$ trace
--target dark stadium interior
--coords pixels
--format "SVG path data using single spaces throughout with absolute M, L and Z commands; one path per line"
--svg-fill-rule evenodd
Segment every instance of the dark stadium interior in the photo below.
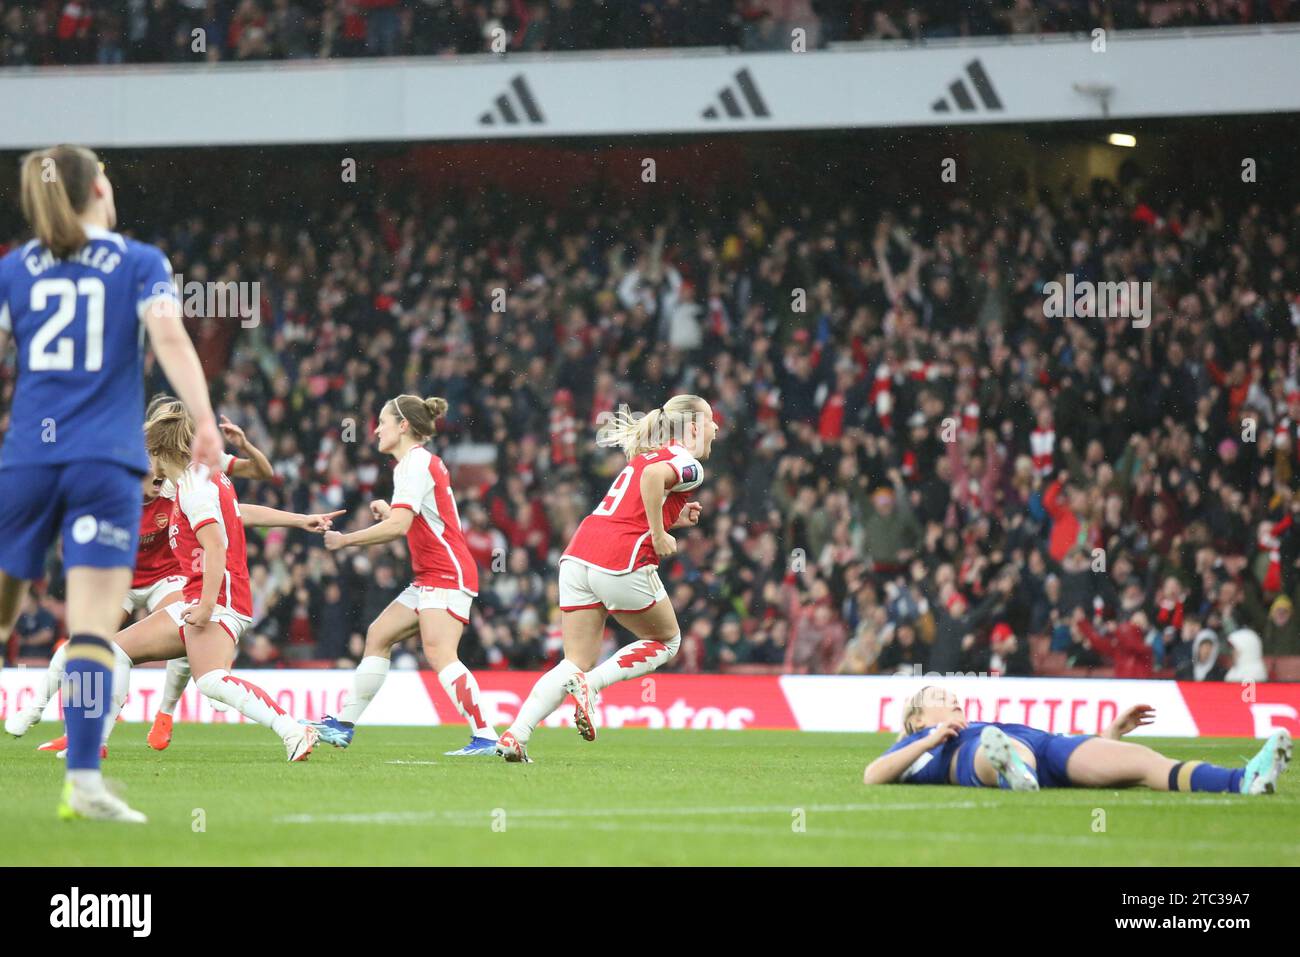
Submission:
M 276 466 L 274 484 L 240 483 L 241 499 L 307 511 L 346 508 L 353 528 L 392 484 L 369 435 L 381 402 L 402 391 L 447 396 L 452 407 L 436 446 L 449 463 L 484 584 L 461 653 L 471 668 L 535 668 L 559 656 L 554 563 L 576 524 L 621 465 L 618 453 L 592 448 L 597 416 L 620 403 L 651 407 L 676 390 L 705 394 L 723 423 L 701 497 L 711 521 L 690 533 L 663 575 L 683 626 L 676 671 L 891 673 L 900 669 L 1200 678 L 1191 643 L 1208 629 L 1222 656 L 1217 677 L 1234 665 L 1225 637 L 1240 626 L 1259 632 L 1272 678 L 1300 679 L 1300 624 L 1287 607 L 1300 597 L 1300 531 L 1274 524 L 1300 510 L 1298 351 L 1300 240 L 1295 119 L 1252 118 L 1010 128 L 489 144 L 102 151 L 130 234 L 160 244 L 184 278 L 261 281 L 260 324 L 243 330 L 239 318 L 189 318 L 218 408 L 243 426 Z M 404 544 L 333 556 L 306 532 L 249 536 L 258 628 L 241 646 L 241 666 L 352 665 L 366 624 L 406 583 Z M 1153 283 L 1155 304 L 1149 329 L 1121 320 L 1044 318 L 1042 285 L 1067 269 L 1102 281 L 1134 274 Z M 61 585 L 57 567 L 20 623 L 8 659 L 42 660 L 60 631 Z M 0 158 L 0 191 L 12 195 L 16 154 Z M 0 238 L 21 238 L 17 209 L 3 209 Z M 14 370 L 0 366 L 0 410 L 7 412 Z M 1115 128 L 1137 136 L 1135 150 L 1106 144 Z M 1241 183 L 1242 156 L 1257 159 L 1257 182 Z M 1089 572 L 1094 547 L 1106 550 L 1107 574 Z M 1043 457 L 1033 432 L 1054 432 L 1054 451 Z M 958 161 L 955 184 L 939 177 L 947 157 Z M 953 443 L 937 439 L 945 417 L 957 424 Z M 356 183 L 341 181 L 340 164 L 356 159 Z M 496 288 L 508 291 L 504 315 L 490 307 Z M 641 179 L 645 157 L 656 159 L 656 182 Z M 1247 418 L 1259 420 L 1255 441 L 1241 440 Z M 412 668 L 421 652 L 414 645 L 396 663 Z

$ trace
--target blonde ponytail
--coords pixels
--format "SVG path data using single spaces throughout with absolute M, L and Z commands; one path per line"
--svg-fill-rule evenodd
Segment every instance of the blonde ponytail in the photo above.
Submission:
M 449 407 L 447 400 L 441 397 L 421 398 L 415 395 L 403 394 L 389 401 L 386 407 L 396 418 L 406 420 L 410 425 L 412 433 L 422 441 L 436 434 L 436 421 L 446 413 Z
M 78 217 L 86 208 L 100 165 L 96 154 L 84 147 L 61 145 L 28 153 L 21 162 L 20 187 L 22 211 L 37 238 L 56 258 L 63 259 L 81 249 L 87 241 L 85 230 Z
M 601 428 L 597 440 L 599 445 L 621 448 L 628 458 L 672 444 L 685 442 L 686 426 L 701 414 L 706 403 L 700 396 L 687 394 L 672 396 L 662 407 L 641 415 L 630 412 L 626 405 L 620 406 L 612 415 L 611 421 Z

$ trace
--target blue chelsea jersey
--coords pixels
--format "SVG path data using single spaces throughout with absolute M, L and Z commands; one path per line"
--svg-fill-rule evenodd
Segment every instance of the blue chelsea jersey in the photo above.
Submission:
M 158 248 L 100 228 L 86 227 L 88 241 L 82 249 L 63 260 L 57 259 L 35 239 L 0 259 L 0 328 L 11 333 L 17 352 L 17 380 L 8 430 L 0 451 L 0 468 L 52 465 L 91 460 L 113 462 L 144 473 L 148 467 L 142 432 L 144 406 L 143 357 L 145 311 L 157 298 L 177 298 L 169 261 Z

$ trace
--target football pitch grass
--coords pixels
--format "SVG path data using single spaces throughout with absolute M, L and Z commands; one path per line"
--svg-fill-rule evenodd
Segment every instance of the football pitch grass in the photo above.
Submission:
M 1263 797 L 1100 790 L 1062 790 L 1022 794 L 985 789 L 861 784 L 863 766 L 887 747 L 892 735 L 615 729 L 587 745 L 570 728 L 539 730 L 530 747 L 535 765 L 507 765 L 498 758 L 445 758 L 466 736 L 462 728 L 362 728 L 347 752 L 322 745 L 306 763 L 288 765 L 278 739 L 258 726 L 177 725 L 171 749 L 157 754 L 145 746 L 146 725 L 124 724 L 116 728 L 104 774 L 151 820 L 143 826 L 57 821 L 55 813 L 63 762 L 34 746 L 59 732 L 58 724 L 41 724 L 22 740 L 0 739 L 5 814 L 0 821 L 0 865 L 936 865 L 1300 865 L 1300 777 L 1294 769 L 1282 778 L 1279 794 Z M 1261 743 L 1240 739 L 1146 739 L 1169 756 L 1239 766 Z

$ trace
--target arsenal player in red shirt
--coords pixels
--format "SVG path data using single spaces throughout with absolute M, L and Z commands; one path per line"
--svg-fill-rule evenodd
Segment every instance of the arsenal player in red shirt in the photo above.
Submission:
M 690 497 L 703 481 L 702 459 L 707 459 L 718 429 L 708 402 L 696 395 L 676 395 L 658 409 L 636 419 L 623 408 L 603 431 L 601 442 L 621 446 L 629 460 L 592 513 L 584 519 L 560 560 L 559 589 L 565 659 L 538 680 L 511 727 L 501 737 L 495 750 L 509 762 L 529 762 L 526 746 L 534 729 L 571 694 L 575 701 L 575 722 L 584 740 L 595 740 L 594 707 L 597 694 L 608 685 L 647 674 L 669 661 L 677 652 L 681 637 L 676 615 L 657 572 L 659 561 L 674 554 L 678 545 L 668 529 L 697 525 L 702 507 Z M 638 638 L 597 667 L 597 659 L 606 620 L 610 614 Z
M 302 515 L 254 505 L 240 506 L 228 475 L 189 464 L 195 424 L 182 407 L 157 411 L 146 427 L 145 445 L 156 470 L 174 484 L 177 493 L 167 529 L 170 547 L 186 580 L 182 590 L 183 600 L 160 608 L 116 636 L 115 643 L 135 664 L 187 656 L 201 692 L 276 732 L 285 744 L 288 761 L 301 761 L 310 754 L 319 737 L 315 729 L 292 720 L 260 687 L 229 674 L 237 643 L 253 619 L 244 525 L 296 527 L 319 532 L 329 529 L 333 515 Z
M 470 726 L 471 740 L 465 747 L 446 753 L 451 756 L 494 755 L 497 734 L 482 714 L 478 682 L 458 657 L 458 646 L 478 589 L 478 569 L 465 539 L 446 464 L 423 445 L 436 433 L 435 423 L 448 409 L 446 399 L 401 395 L 384 404 L 375 432 L 379 451 L 397 459 L 392 502 L 372 501 L 371 511 L 378 524 L 348 533 L 326 532 L 326 549 L 379 544 L 406 536 L 414 573 L 414 582 L 393 600 L 367 630 L 364 656 L 355 672 L 353 694 L 338 717 L 327 715 L 313 725 L 326 742 L 346 749 L 355 734 L 355 724 L 387 678 L 392 646 L 418 632 L 426 655 L 451 701 Z
M 147 614 L 181 600 L 186 578 L 170 547 L 168 529 L 175 499 L 175 486 L 161 474 L 152 472 L 145 477 L 137 556 L 131 586 L 123 603 L 124 627 L 133 613 L 143 609 Z M 162 698 L 146 741 L 156 750 L 164 750 L 170 745 L 174 709 L 191 675 L 187 657 L 169 660 Z M 226 439 L 248 457 L 222 453 L 219 470 L 231 476 L 268 479 L 274 475 L 268 459 L 246 437 L 243 430 L 222 415 L 219 427 Z M 46 683 L 28 705 L 5 724 L 8 731 L 19 736 L 39 721 L 47 704 L 60 687 L 66 656 L 65 646 L 55 651 L 48 666 Z M 125 686 L 116 689 L 108 720 L 104 721 L 102 755 L 107 756 L 107 741 L 116 723 L 116 716 L 125 702 Z M 146 413 L 146 425 L 159 411 L 184 411 L 183 403 L 169 395 L 158 395 L 150 403 Z M 62 754 L 67 746 L 66 734 L 39 745 L 37 750 Z

